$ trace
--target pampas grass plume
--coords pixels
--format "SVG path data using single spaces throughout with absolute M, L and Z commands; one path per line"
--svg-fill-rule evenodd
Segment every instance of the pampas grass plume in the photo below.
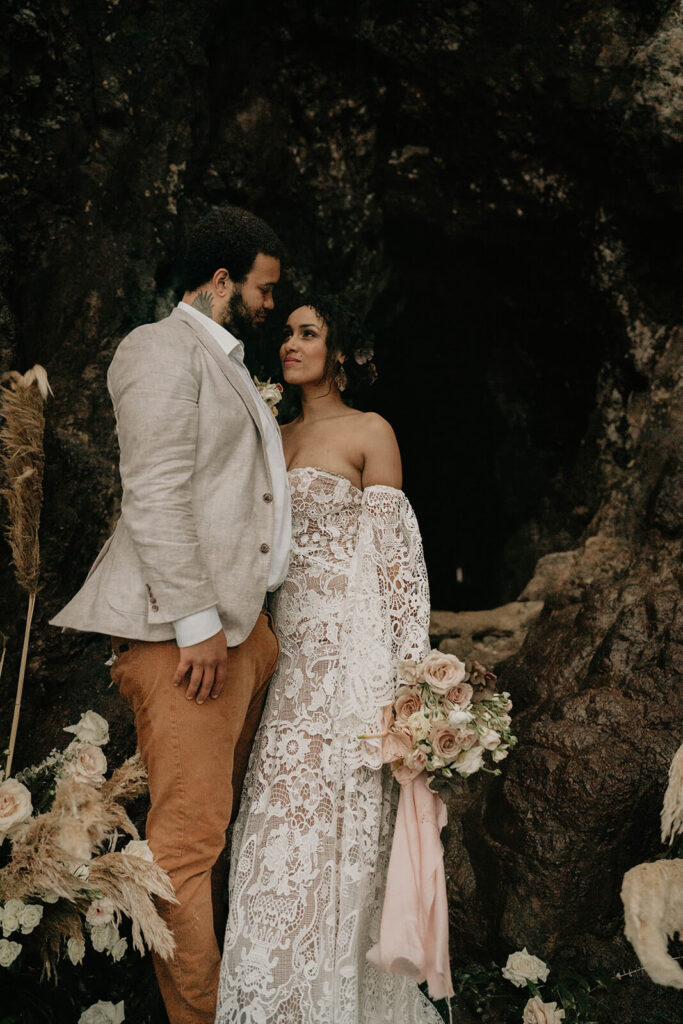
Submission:
M 661 834 L 662 842 L 672 843 L 678 834 L 683 833 L 683 743 L 674 756 L 670 765 L 668 786 L 664 797 L 661 815 Z

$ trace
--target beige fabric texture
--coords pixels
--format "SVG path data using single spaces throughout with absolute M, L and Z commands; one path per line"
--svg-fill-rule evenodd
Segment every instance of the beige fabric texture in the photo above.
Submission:
M 51 622 L 57 626 L 152 641 L 174 639 L 173 621 L 216 604 L 230 647 L 247 638 L 259 615 L 267 588 L 274 523 L 272 489 L 263 444 L 257 402 L 233 361 L 196 319 L 176 308 L 166 320 L 137 328 L 121 342 L 112 361 L 107 380 L 116 416 L 123 490 L 121 514 L 113 534 L 101 550 L 81 590 Z

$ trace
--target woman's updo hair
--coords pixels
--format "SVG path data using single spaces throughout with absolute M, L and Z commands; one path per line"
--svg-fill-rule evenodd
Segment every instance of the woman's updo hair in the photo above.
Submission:
M 323 322 L 327 329 L 326 341 L 327 357 L 321 381 L 332 381 L 339 376 L 345 384 L 343 391 L 344 397 L 351 397 L 376 380 L 377 371 L 373 361 L 373 342 L 367 331 L 364 330 L 359 320 L 347 305 L 332 296 L 320 294 L 303 296 L 297 307 L 308 306 L 312 308 Z

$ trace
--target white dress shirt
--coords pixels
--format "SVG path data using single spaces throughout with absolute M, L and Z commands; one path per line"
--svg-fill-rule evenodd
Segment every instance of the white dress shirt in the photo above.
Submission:
M 263 433 L 265 454 L 272 485 L 274 522 L 268 590 L 273 592 L 281 585 L 287 575 L 291 542 L 291 505 L 287 470 L 282 445 L 280 431 L 272 411 L 261 397 L 244 362 L 244 346 L 229 331 L 191 305 L 181 301 L 178 305 L 182 310 L 196 318 L 236 363 L 241 374 L 256 396 Z M 174 626 L 178 646 L 185 647 L 198 643 L 216 634 L 222 627 L 216 605 L 175 621 Z

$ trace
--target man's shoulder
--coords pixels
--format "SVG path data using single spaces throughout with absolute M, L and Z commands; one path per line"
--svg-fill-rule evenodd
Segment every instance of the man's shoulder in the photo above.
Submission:
M 173 313 L 157 322 L 139 325 L 123 338 L 116 349 L 114 361 L 131 354 L 162 358 L 166 361 L 185 363 L 193 363 L 196 351 L 199 347 L 196 335 L 185 321 Z

